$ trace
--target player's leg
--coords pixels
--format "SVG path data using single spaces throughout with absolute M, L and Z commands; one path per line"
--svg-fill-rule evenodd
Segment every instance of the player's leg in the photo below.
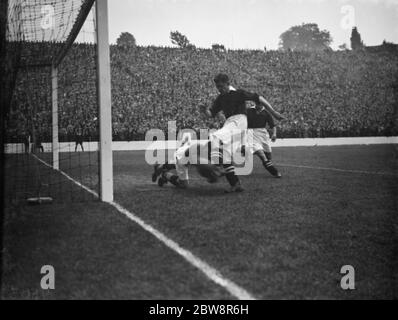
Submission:
M 237 115 L 228 119 L 221 130 L 216 131 L 212 136 L 212 163 L 215 161 L 223 166 L 226 178 L 230 185 L 230 186 L 226 191 L 227 193 L 236 192 L 242 192 L 243 190 L 239 177 L 235 174 L 235 168 L 232 163 L 233 163 L 232 155 L 237 152 L 241 152 L 242 146 L 242 132 L 247 129 L 247 117 L 244 115 Z
M 235 167 L 231 165 L 224 165 L 225 174 L 226 178 L 230 185 L 230 187 L 225 190 L 225 193 L 242 192 L 244 191 L 239 178 L 236 174 L 235 171 Z
M 180 147 L 176 152 L 175 156 L 176 160 L 175 169 L 177 174 L 175 175 L 165 174 L 163 178 L 174 185 L 180 188 L 186 188 L 189 184 L 189 166 L 195 165 L 200 175 L 206 178 L 209 183 L 213 183 L 217 182 L 218 178 L 224 175 L 224 171 L 215 166 L 208 163 L 211 153 L 211 148 L 209 140 L 208 142 L 196 142 Z
M 161 165 L 158 164 L 154 166 L 155 170 L 155 171 L 152 176 L 152 182 L 156 182 L 157 179 L 158 186 L 162 187 L 166 184 L 170 182 L 172 184 L 177 187 L 184 187 L 184 183 L 181 183 L 181 182 L 177 174 L 175 173 L 176 167 L 175 165 L 169 164 L 165 163 L 167 164 Z
M 272 160 L 272 153 L 271 140 L 268 131 L 266 131 L 266 136 L 263 142 L 263 149 L 266 157 L 268 161 L 268 165 L 271 165 L 271 169 L 274 174 L 273 175 L 277 178 L 281 178 L 281 175 L 275 166 L 275 165 Z M 278 173 L 275 174 L 275 171 L 276 172 Z M 273 166 L 273 170 L 272 168 Z
M 196 145 L 191 145 L 187 144 L 180 147 L 175 153 L 175 165 L 167 163 L 161 166 L 155 166 L 155 171 L 153 175 L 152 179 L 156 179 L 156 177 L 161 171 L 161 177 L 159 178 L 158 185 L 161 186 L 169 182 L 178 188 L 187 188 L 189 180 L 188 168 L 189 152 L 190 148 L 196 148 Z M 176 173 L 173 173 L 174 169 Z
M 275 177 L 279 178 L 282 176 L 275 167 L 272 161 L 272 154 L 271 156 L 272 151 L 270 143 L 270 139 L 268 131 L 264 128 L 260 129 L 252 129 L 252 135 L 253 139 L 252 148 L 253 153 L 261 160 L 263 165 L 265 169 L 269 172 Z
M 272 161 L 272 153 L 271 140 L 269 134 L 267 130 L 265 130 L 265 136 L 264 134 L 261 141 L 262 147 L 262 148 L 264 151 L 266 156 L 269 161 Z
M 162 187 L 165 184 L 170 183 L 176 187 L 182 189 L 186 189 L 188 186 L 188 180 L 181 180 L 179 176 L 178 175 L 171 172 L 163 172 L 161 177 L 159 178 L 158 185 Z
M 154 167 L 154 171 L 152 175 L 152 182 L 156 182 L 163 172 L 172 171 L 170 170 L 175 170 L 176 168 L 174 164 L 170 164 L 166 162 L 165 164 L 155 164 Z
M 187 164 L 187 159 L 189 156 L 189 151 L 190 145 L 186 144 L 176 150 L 174 157 L 177 164 L 169 164 L 167 161 L 164 165 L 156 164 L 154 167 L 154 171 L 152 175 L 152 181 L 155 182 L 158 178 L 158 185 L 161 186 L 169 182 L 176 186 L 188 184 L 184 182 L 180 183 L 180 180 L 188 180 L 188 174 L 186 166 L 183 164 Z M 175 170 L 177 174 L 171 173 Z
M 211 159 L 211 163 L 222 166 L 225 173 L 225 176 L 230 186 L 229 188 L 225 190 L 226 193 L 239 192 L 244 191 L 239 178 L 235 172 L 235 168 L 232 163 L 232 159 L 227 149 L 230 146 L 227 146 L 217 139 L 213 139 L 211 145 L 212 150 L 210 155 Z
M 273 164 L 273 162 L 269 160 L 268 159 L 264 150 L 259 150 L 255 152 L 255 155 L 261 160 L 264 167 L 270 174 L 277 178 L 281 178 L 281 174 L 279 172 Z
M 84 152 L 83 141 L 80 141 L 80 145 L 82 150 L 82 152 Z
M 188 169 L 186 165 L 171 165 L 167 164 L 161 166 L 162 169 L 161 174 L 158 180 L 158 185 L 161 187 L 170 182 L 173 185 L 178 188 L 184 189 L 188 187 Z
M 196 145 L 193 145 L 189 146 L 184 146 L 177 150 L 175 156 L 176 161 L 175 166 L 176 171 L 177 175 L 175 176 L 170 177 L 169 181 L 174 185 L 179 188 L 187 188 L 189 183 L 189 171 L 188 166 L 190 154 L 190 150 L 195 150 L 193 149 L 198 147 Z

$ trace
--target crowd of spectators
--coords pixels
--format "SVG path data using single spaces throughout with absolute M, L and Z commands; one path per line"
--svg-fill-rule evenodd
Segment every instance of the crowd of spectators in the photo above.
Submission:
M 176 121 L 178 129 L 189 128 L 196 129 L 221 126 L 219 122 L 202 118 L 199 113 L 199 104 L 210 104 L 217 95 L 212 79 L 216 73 L 223 72 L 229 74 L 234 86 L 261 94 L 279 111 L 288 118 L 278 124 L 280 137 L 289 138 L 298 137 L 374 136 L 397 135 L 398 83 L 398 54 L 389 52 L 346 51 L 330 52 L 293 52 L 242 50 L 183 49 L 166 47 L 136 47 L 128 49 L 111 45 L 112 110 L 113 114 L 113 139 L 121 141 L 142 140 L 148 130 L 155 128 L 166 130 L 168 121 Z M 68 140 L 76 129 L 82 129 L 87 140 L 98 138 L 98 121 L 95 55 L 95 46 L 88 44 L 75 44 L 59 67 L 59 112 L 60 140 Z M 19 73 L 12 106 L 7 122 L 8 139 L 17 140 L 28 131 L 38 131 L 43 140 L 51 140 L 51 70 L 41 69 Z

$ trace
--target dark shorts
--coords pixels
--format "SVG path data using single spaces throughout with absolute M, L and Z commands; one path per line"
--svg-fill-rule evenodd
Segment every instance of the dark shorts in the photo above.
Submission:
M 76 136 L 75 139 L 76 144 L 83 144 L 83 137 L 81 136 Z

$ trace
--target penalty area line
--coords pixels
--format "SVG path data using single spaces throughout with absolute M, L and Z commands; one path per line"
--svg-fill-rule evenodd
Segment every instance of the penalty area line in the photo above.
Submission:
M 336 168 L 320 167 L 309 166 L 301 165 L 281 164 L 277 164 L 278 166 L 283 167 L 299 168 L 308 169 L 322 170 L 327 171 L 331 171 L 347 173 L 366 174 L 370 175 L 374 175 L 389 176 L 398 177 L 398 176 L 392 173 L 384 172 L 380 172 L 364 171 L 358 170 L 340 169 Z
M 232 281 L 226 278 L 217 270 L 185 248 L 181 247 L 178 243 L 171 239 L 161 232 L 119 204 L 113 201 L 108 204 L 115 208 L 120 213 L 124 215 L 129 219 L 151 234 L 170 249 L 186 260 L 190 264 L 203 273 L 209 280 L 222 287 L 234 297 L 240 300 L 255 300 L 255 297 L 243 288 L 239 286 Z M 62 174 L 66 178 L 99 199 L 99 194 L 90 189 L 77 181 L 64 172 L 63 171 L 54 169 L 51 165 L 34 155 L 33 157 L 46 166 Z

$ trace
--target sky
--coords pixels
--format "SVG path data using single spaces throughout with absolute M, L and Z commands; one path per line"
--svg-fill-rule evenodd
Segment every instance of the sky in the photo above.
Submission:
M 135 36 L 138 45 L 172 46 L 170 39 L 170 31 L 177 30 L 188 37 L 191 43 L 198 47 L 208 48 L 215 43 L 221 44 L 230 49 L 263 49 L 274 50 L 278 48 L 279 38 L 281 34 L 292 26 L 304 23 L 317 23 L 321 30 L 329 30 L 333 39 L 332 48 L 337 49 L 339 45 L 345 43 L 349 46 L 352 26 L 357 26 L 365 45 L 379 45 L 385 40 L 391 42 L 398 43 L 398 0 L 109 0 L 109 14 L 110 42 L 115 43 L 121 32 L 129 32 Z

